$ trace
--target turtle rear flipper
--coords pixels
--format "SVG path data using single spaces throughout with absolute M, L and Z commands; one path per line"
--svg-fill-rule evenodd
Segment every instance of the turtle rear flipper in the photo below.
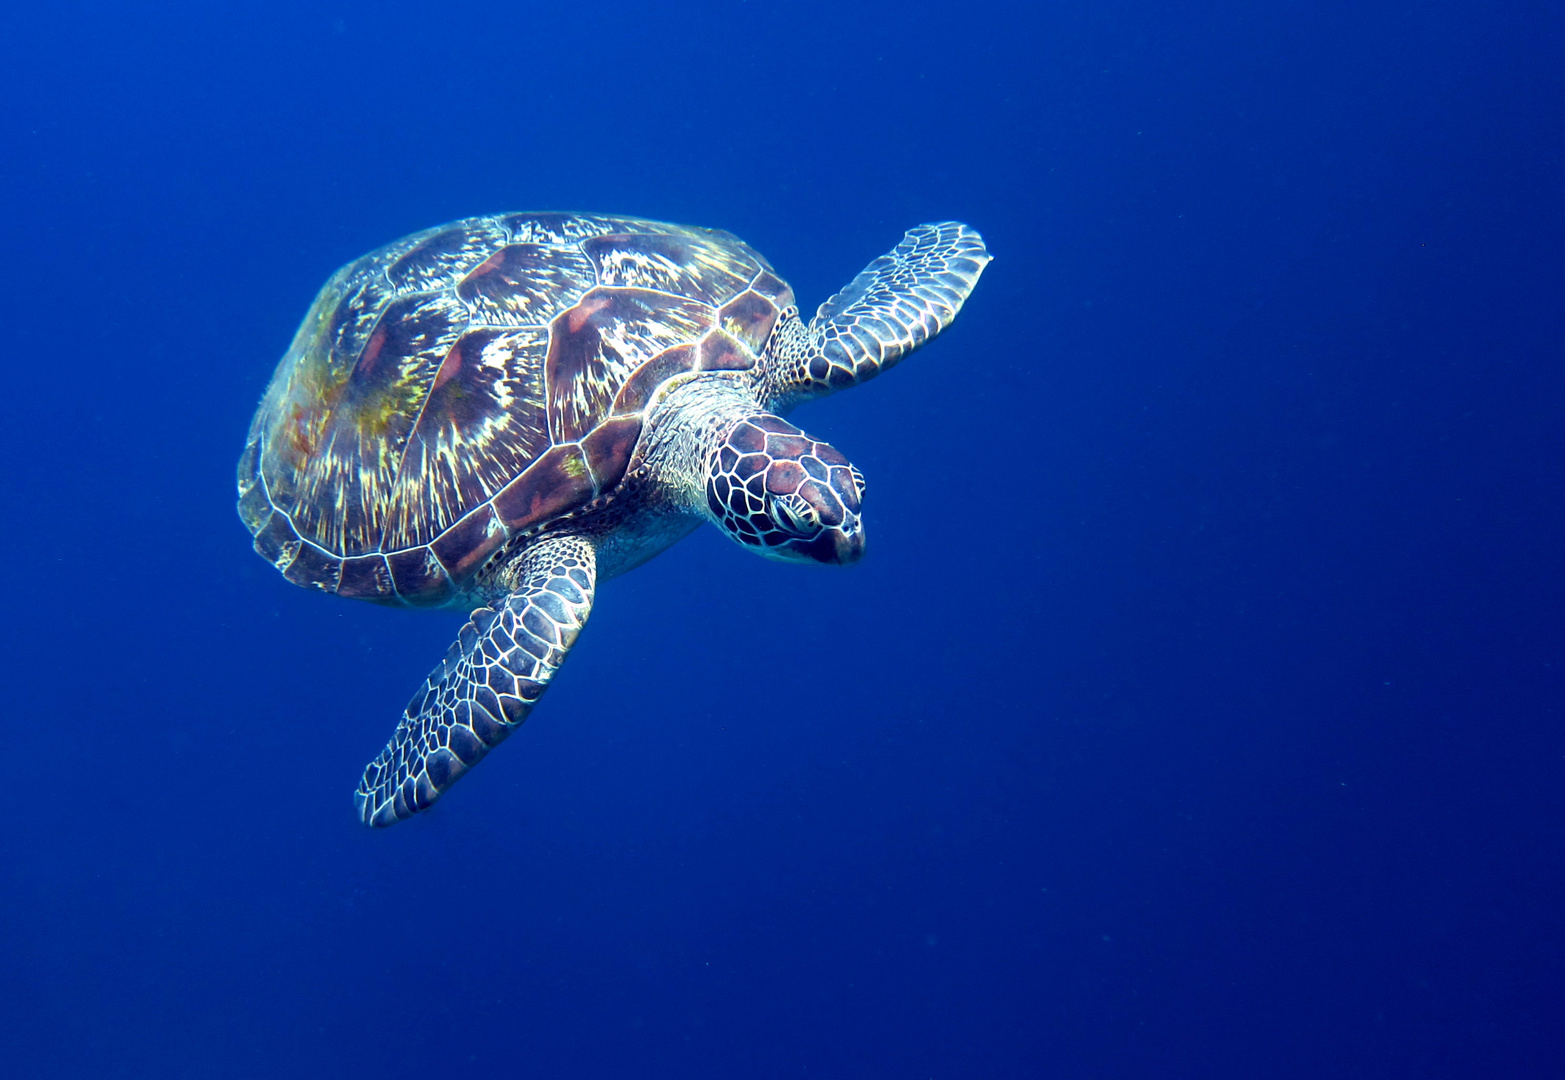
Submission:
M 525 720 L 565 657 L 590 613 L 595 588 L 596 560 L 592 545 L 578 537 L 545 540 L 521 556 L 514 589 L 498 606 L 476 609 L 451 649 L 407 707 L 390 742 L 365 771 L 354 797 L 361 819 L 367 826 L 389 826 L 427 808 L 450 786 Z
M 821 305 L 808 328 L 810 343 L 807 377 L 812 394 L 831 393 L 874 377 L 935 336 L 953 321 L 990 259 L 980 234 L 959 221 L 923 224 L 907 231 L 901 242 L 890 252 L 874 260 L 843 289 Z

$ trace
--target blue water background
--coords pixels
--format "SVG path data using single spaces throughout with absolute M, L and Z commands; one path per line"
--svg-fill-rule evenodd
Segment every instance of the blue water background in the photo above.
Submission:
M 9 1077 L 1557 1077 L 1565 1074 L 1565 592 L 1561 579 L 1565 450 L 1565 6 L 1558 2 L 822 3 L 62 3 L 0 12 L 0 289 L 6 376 L 0 406 L 4 818 L 0 822 L 0 1062 Z M 731 229 L 769 256 L 810 310 L 914 223 L 957 217 L 980 228 L 997 257 L 953 330 L 886 378 L 794 414 L 868 475 L 869 557 L 846 572 L 766 563 L 707 530 L 604 588 L 581 644 L 529 724 L 424 818 L 373 834 L 353 819 L 351 788 L 461 621 L 306 594 L 257 559 L 234 512 L 233 469 L 254 404 L 316 289 L 338 265 L 407 232 L 473 213 L 550 207 L 627 213 Z

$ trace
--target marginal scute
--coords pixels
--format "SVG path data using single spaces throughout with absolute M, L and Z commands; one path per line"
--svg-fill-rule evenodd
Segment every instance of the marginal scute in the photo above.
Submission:
M 390 571 L 383 556 L 377 554 L 343 559 L 338 590 L 339 595 L 356 598 L 375 600 L 387 600 L 394 597 L 395 591 Z
M 699 370 L 747 370 L 753 367 L 756 361 L 756 356 L 739 341 L 721 329 L 714 329 L 697 344 Z
M 297 549 L 300 539 L 286 515 L 275 511 L 254 535 L 254 549 L 265 559 L 283 570 Z
M 241 484 L 243 493 L 238 502 L 239 515 L 253 535 L 261 529 L 272 512 L 272 505 L 262 484 L 252 482 L 248 489 Z
M 484 503 L 449 527 L 429 545 L 454 580 L 463 581 L 475 573 L 491 555 L 503 545 L 509 534 L 489 503 Z
M 525 472 L 500 492 L 493 501 L 495 512 L 511 531 L 524 531 L 584 502 L 591 497 L 593 489 L 591 477 L 580 447 L 574 443 L 555 447 L 544 454 Z
M 753 353 L 760 354 L 781 312 L 773 301 L 750 288 L 720 308 L 718 315 L 718 326 L 745 343 Z
M 606 420 L 581 441 L 582 450 L 595 482 L 595 488 L 600 494 L 612 488 L 622 479 L 633 452 L 642 427 L 641 417 L 634 415 Z
M 286 579 L 300 586 L 319 589 L 328 592 L 337 592 L 342 560 L 309 543 L 301 543 L 283 572 Z
M 750 288 L 759 295 L 768 299 L 781 311 L 796 305 L 796 299 L 790 286 L 769 270 L 763 270 L 751 283 Z
M 238 463 L 237 476 L 238 489 L 242 497 L 248 495 L 254 487 L 258 478 L 258 471 L 260 451 L 259 440 L 252 438 L 248 443 Z
M 442 564 L 427 546 L 388 554 L 386 559 L 397 595 L 405 602 L 418 606 L 439 606 L 453 597 L 455 589 Z

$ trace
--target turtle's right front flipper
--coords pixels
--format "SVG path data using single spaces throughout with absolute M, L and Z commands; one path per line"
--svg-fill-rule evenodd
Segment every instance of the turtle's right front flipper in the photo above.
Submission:
M 521 724 L 545 689 L 587 620 L 593 600 L 596 572 L 595 551 L 587 541 L 572 536 L 541 541 L 521 557 L 513 591 L 498 605 L 475 610 L 447 655 L 409 704 L 389 744 L 367 768 L 354 796 L 362 821 L 369 826 L 387 826 L 429 807 L 445 790 Z

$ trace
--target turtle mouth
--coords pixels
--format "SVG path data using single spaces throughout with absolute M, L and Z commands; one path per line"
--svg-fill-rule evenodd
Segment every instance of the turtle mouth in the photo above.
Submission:
M 841 526 L 823 530 L 811 540 L 790 542 L 786 547 L 795 553 L 811 561 L 826 565 L 851 566 L 863 557 L 866 545 L 866 535 L 861 523 L 855 517 Z

